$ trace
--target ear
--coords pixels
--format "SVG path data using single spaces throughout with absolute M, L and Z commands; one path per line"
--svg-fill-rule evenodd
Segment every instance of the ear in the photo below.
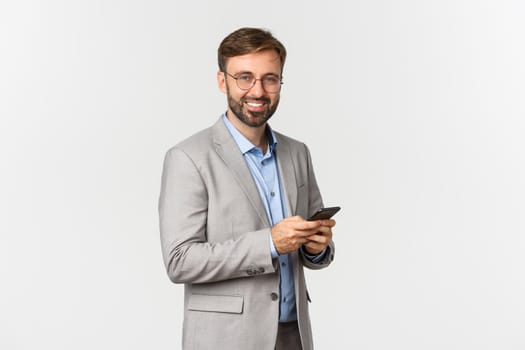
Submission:
M 218 71 L 217 74 L 217 81 L 219 89 L 224 93 L 227 93 L 226 84 L 226 76 L 224 72 L 220 71 Z

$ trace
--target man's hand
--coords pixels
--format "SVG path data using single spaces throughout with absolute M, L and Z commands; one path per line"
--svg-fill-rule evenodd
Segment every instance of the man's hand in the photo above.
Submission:
M 284 219 L 272 227 L 271 234 L 274 245 L 279 254 L 286 254 L 297 250 L 302 244 L 310 254 L 318 254 L 324 250 L 331 240 L 332 234 L 331 229 L 335 224 L 335 220 L 327 220 L 307 221 L 299 216 L 292 216 Z
M 316 255 L 324 251 L 329 244 L 332 240 L 332 227 L 334 227 L 336 223 L 332 218 L 328 220 L 322 220 L 314 221 L 319 223 L 320 227 L 316 234 L 307 237 L 308 241 L 305 243 L 303 245 L 307 252 L 312 255 Z

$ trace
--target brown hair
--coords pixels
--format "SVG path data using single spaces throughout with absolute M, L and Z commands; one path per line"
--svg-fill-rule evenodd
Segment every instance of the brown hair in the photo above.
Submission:
M 279 55 L 281 63 L 281 71 L 283 69 L 286 57 L 286 50 L 283 44 L 272 35 L 269 31 L 263 29 L 243 27 L 233 32 L 223 39 L 218 49 L 218 63 L 220 71 L 225 71 L 228 58 L 262 51 L 265 50 L 275 50 Z

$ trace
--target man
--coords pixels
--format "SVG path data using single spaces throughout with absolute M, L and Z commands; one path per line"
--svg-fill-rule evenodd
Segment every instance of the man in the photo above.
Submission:
M 267 123 L 276 110 L 279 102 L 282 74 L 286 56 L 286 48 L 269 32 L 254 28 L 242 28 L 225 37 L 218 50 L 219 71 L 217 75 L 218 87 L 227 95 L 228 109 L 215 124 L 183 141 L 168 151 L 165 159 L 159 205 L 162 248 L 168 274 L 173 283 L 185 283 L 183 349 L 313 349 L 313 344 L 308 309 L 309 298 L 304 277 L 303 266 L 313 269 L 325 268 L 333 259 L 332 227 L 336 224 L 334 220 L 304 220 L 323 205 L 312 167 L 309 151 L 304 144 L 273 131 Z

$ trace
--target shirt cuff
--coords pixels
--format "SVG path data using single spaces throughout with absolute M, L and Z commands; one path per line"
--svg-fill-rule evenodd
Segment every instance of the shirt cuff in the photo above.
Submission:
M 270 232 L 270 240 L 269 238 L 270 245 L 271 257 L 274 258 L 278 258 L 279 256 L 279 255 L 274 245 L 273 240 Z
M 328 249 L 326 247 L 323 251 L 316 255 L 309 254 L 304 247 L 305 246 L 301 246 L 301 249 L 304 256 L 305 257 L 310 261 L 313 263 L 319 263 L 323 261 L 324 259 Z

